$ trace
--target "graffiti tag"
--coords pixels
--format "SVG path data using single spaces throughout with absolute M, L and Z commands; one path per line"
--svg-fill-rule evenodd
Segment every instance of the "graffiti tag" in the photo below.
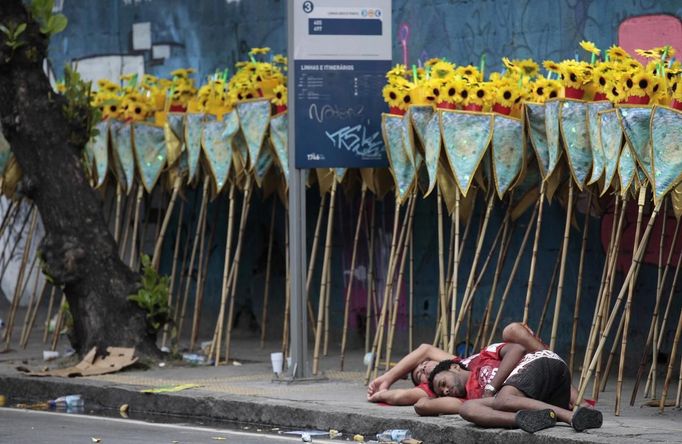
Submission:
M 321 123 L 326 119 L 335 118 L 341 120 L 348 120 L 362 115 L 364 111 L 364 106 L 360 106 L 357 108 L 352 108 L 342 109 L 338 107 L 327 104 L 318 109 L 318 104 L 314 103 L 309 106 L 309 118 L 318 122 Z
M 344 149 L 357 155 L 363 158 L 379 158 L 381 155 L 380 148 L 383 144 L 379 131 L 369 134 L 367 132 L 367 128 L 361 124 L 353 126 L 346 126 L 332 133 L 325 131 L 326 136 L 331 140 L 335 148 L 340 149 Z

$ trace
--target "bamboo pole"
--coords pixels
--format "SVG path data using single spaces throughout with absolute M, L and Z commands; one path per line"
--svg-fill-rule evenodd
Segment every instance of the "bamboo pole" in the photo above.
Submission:
M 408 346 L 409 350 L 413 350 L 413 330 L 414 308 L 414 251 L 413 247 L 414 239 L 414 230 L 412 229 L 409 233 L 409 274 L 410 272 L 409 284 L 408 317 Z
M 123 191 L 121 185 L 117 183 L 116 196 L 116 204 L 114 226 L 114 240 L 118 243 L 120 235 L 121 216 L 122 204 Z
M 619 325 L 615 336 L 613 340 L 611 348 L 603 374 L 603 377 L 601 381 L 600 391 L 604 393 L 608 381 L 613 361 L 615 357 L 616 352 L 620 343 L 624 325 L 625 317 L 623 313 L 619 322 Z
M 664 413 L 665 403 L 667 396 L 672 377 L 673 366 L 675 362 L 676 355 L 680 340 L 680 337 L 682 333 L 682 309 L 678 318 L 678 322 L 672 348 L 665 379 L 663 389 L 660 400 L 659 405 L 659 412 Z
M 487 228 L 495 197 L 495 193 L 491 191 L 485 214 L 477 241 L 477 245 L 470 270 L 468 279 L 457 320 L 455 324 L 454 337 L 456 342 L 457 335 L 464 316 L 468 311 L 470 305 L 473 299 L 473 286 L 478 260 L 479 260 L 483 244 L 486 234 Z
M 166 210 L 161 228 L 156 240 L 156 242 L 153 253 L 152 265 L 154 269 L 158 271 L 161 257 L 161 250 L 163 242 L 174 208 L 181 184 L 181 180 L 178 176 L 174 181 L 171 197 L 168 206 Z
M 195 234 L 190 255 L 190 260 L 188 266 L 188 275 L 185 283 L 185 287 L 182 299 L 180 315 L 177 324 L 177 339 L 180 340 L 185 317 L 187 303 L 192 280 L 191 276 L 195 261 L 197 249 L 201 237 L 201 233 L 204 229 L 205 221 L 205 211 L 207 204 L 208 187 L 210 178 L 207 174 L 204 179 L 202 194 L 202 199 L 198 218 L 195 230 Z
M 230 301 L 227 322 L 227 327 L 225 345 L 225 359 L 229 362 L 231 347 L 232 330 L 234 318 L 234 308 L 236 297 L 237 280 L 245 230 L 252 197 L 253 194 L 252 189 L 253 180 L 250 174 L 246 180 L 243 199 L 241 216 L 237 242 L 228 280 L 231 280 Z
M 450 292 L 451 290 L 450 303 L 451 310 L 450 315 L 450 334 L 448 351 L 450 354 L 454 354 L 455 342 L 455 336 L 454 331 L 457 306 L 458 287 L 460 256 L 460 219 L 460 195 L 459 188 L 455 186 L 455 208 L 453 220 L 454 222 L 454 235 L 452 235 L 454 242 L 454 256 Z
M 179 211 L 177 224 L 176 237 L 175 241 L 170 280 L 167 302 L 169 313 L 172 313 L 172 297 L 174 293 L 178 258 L 184 213 L 184 201 L 181 201 Z M 161 346 L 162 350 L 166 346 L 166 342 L 168 333 L 169 324 L 168 322 L 164 324 L 164 326 Z
M 569 177 L 569 191 L 565 226 L 563 242 L 561 265 L 560 266 L 555 304 L 555 308 L 550 341 L 550 350 L 555 350 L 561 306 L 564 284 L 566 261 L 569 245 L 570 231 L 573 212 L 573 199 L 574 187 L 573 182 Z
M 622 230 L 624 218 L 627 206 L 627 196 L 621 200 L 616 195 L 616 207 L 614 211 L 614 216 L 612 228 L 611 239 L 605 265 L 605 273 L 598 295 L 586 349 L 586 352 L 583 358 L 583 362 L 579 386 L 583 384 L 596 343 L 604 315 L 610 304 L 607 302 L 610 285 L 617 261 L 623 230 Z M 618 213 L 618 203 L 621 202 L 620 211 Z M 618 220 L 616 223 L 616 216 Z
M 325 278 L 327 282 L 325 290 L 326 291 L 325 298 L 324 328 L 323 355 L 326 357 L 328 353 L 329 333 L 330 321 L 330 306 L 331 284 L 331 264 L 327 270 Z
M 47 283 L 45 281 L 38 292 L 38 287 L 39 279 L 41 275 L 41 271 L 37 270 L 31 297 L 31 302 L 26 314 L 20 342 L 20 344 L 25 350 L 31 332 L 33 328 L 38 309 L 43 298 L 43 294 Z M 33 305 L 33 302 L 37 294 L 37 299 Z
M 9 267 L 7 266 L 12 257 L 13 257 L 16 250 L 19 245 L 22 236 L 29 222 L 30 217 L 32 213 L 33 205 L 28 211 L 27 211 L 20 228 L 18 232 L 18 235 L 16 240 L 12 246 L 7 257 L 4 256 L 7 250 L 7 246 L 3 250 L 2 263 L 0 263 L 0 281 L 2 280 L 6 272 Z M 9 235 L 8 237 L 8 244 L 9 242 Z
M 670 290 L 666 307 L 657 338 L 654 331 L 654 338 L 657 352 L 661 348 L 665 330 L 670 310 L 674 292 L 677 285 L 678 272 L 682 261 L 682 254 L 681 254 L 677 264 L 678 264 Z M 655 369 L 652 359 L 652 365 L 650 368 L 647 381 L 645 388 L 645 397 L 649 395 L 649 390 L 653 381 L 653 376 Z M 656 390 L 652 390 L 655 398 Z M 657 356 L 658 354 L 651 356 Z
M 270 228 L 269 232 L 267 256 L 266 274 L 263 299 L 263 306 L 261 320 L 261 331 L 260 348 L 263 350 L 266 336 L 267 314 L 271 273 L 271 268 L 272 252 L 274 240 L 275 211 L 276 207 L 276 200 L 274 197 L 273 199 L 270 222 Z
M 235 182 L 230 182 L 228 213 L 227 217 L 228 221 L 226 235 L 226 243 L 224 255 L 224 260 L 223 277 L 221 289 L 221 297 L 220 308 L 213 341 L 211 347 L 215 355 L 214 366 L 220 366 L 220 353 L 224 328 L 224 321 L 229 285 L 230 261 L 234 224 L 235 195 L 236 187 Z M 273 203 L 273 213 L 274 211 L 274 201 Z
M 539 204 L 538 215 L 536 225 L 535 235 L 532 252 L 525 302 L 524 307 L 523 322 L 525 325 L 528 321 L 530 301 L 532 296 L 535 272 L 539 242 L 541 232 L 543 211 L 546 188 L 546 183 L 543 179 L 541 183 L 540 195 L 538 200 Z
M 362 224 L 362 219 L 367 191 L 367 187 L 363 183 L 357 221 L 353 244 L 349 279 L 345 299 L 344 312 L 343 327 L 341 349 L 340 370 L 343 371 L 347 337 L 348 323 L 350 304 L 350 298 L 352 291 L 352 286 L 354 277 L 359 237 Z
M 533 222 L 539 213 L 538 209 L 541 205 L 541 201 L 538 200 L 535 205 L 524 234 L 521 244 L 519 248 L 508 279 L 507 284 L 501 298 L 495 320 L 489 334 L 488 343 L 492 342 L 494 334 L 497 329 L 506 300 L 510 290 L 524 252 L 527 241 L 529 237 Z
M 181 307 L 183 304 L 183 285 L 185 284 L 185 280 L 190 278 L 191 270 L 185 266 L 187 266 L 187 261 L 190 255 L 190 245 L 193 244 L 193 239 L 190 235 L 190 228 L 191 223 L 188 223 L 187 238 L 185 241 L 182 255 L 182 259 L 180 267 L 180 271 L 178 279 L 178 294 L 175 301 L 174 307 L 174 314 L 173 318 L 176 329 L 174 338 L 176 343 L 179 338 L 177 335 L 177 326 L 179 326 L 181 311 Z M 194 208 L 196 208 L 197 198 L 194 203 L 195 203 Z M 197 217 L 197 223 L 199 222 Z
M 441 331 L 442 335 L 442 347 L 445 349 L 449 349 L 447 337 L 448 333 L 447 328 L 447 302 L 445 293 L 444 246 L 444 239 L 442 213 L 442 195 L 440 187 L 437 187 L 437 210 L 438 224 L 437 222 L 438 244 L 439 288 L 440 314 L 440 322 L 442 327 Z
M 537 336 L 540 337 L 543 328 L 546 315 L 553 291 L 557 276 L 562 255 L 561 252 L 562 252 L 563 244 L 558 253 L 553 270 L 548 288 L 545 297 L 545 299 L 542 310 L 539 320 L 537 328 L 535 330 Z
M 491 326 L 492 314 L 494 299 L 499 281 L 500 276 L 505 263 L 510 243 L 512 239 L 512 235 L 514 227 L 512 226 L 511 230 L 508 229 L 506 233 L 503 233 L 503 243 L 500 249 L 495 269 L 495 271 L 487 304 L 482 318 L 481 327 L 478 332 L 476 341 L 474 345 L 474 350 L 478 350 L 485 346 L 483 343 L 489 334 L 489 330 Z
M 387 277 L 383 297 L 383 301 L 381 307 L 381 313 L 377 324 L 370 356 L 374 362 L 374 366 L 370 363 L 367 367 L 365 378 L 365 385 L 368 383 L 373 369 L 377 373 L 380 360 L 380 352 L 381 350 L 380 341 L 383 335 L 383 331 L 387 312 L 388 299 L 390 294 L 387 290 L 390 282 Z M 393 258 L 397 243 L 400 207 L 397 195 L 396 194 L 395 203 L 394 218 L 393 222 L 391 246 L 389 255 L 389 259 L 387 271 L 387 276 L 391 271 Z M 378 305 L 375 305 L 376 310 L 378 310 Z
M 389 271 L 386 278 L 386 290 L 390 285 L 389 298 L 387 299 L 388 309 L 386 326 L 387 328 L 387 335 L 386 348 L 388 352 L 389 341 L 392 337 L 391 326 L 390 322 L 393 318 L 394 313 L 396 314 L 397 307 L 394 307 L 391 296 L 398 289 L 395 285 L 396 279 L 396 272 L 398 265 L 398 259 L 403 259 L 405 255 L 402 255 L 407 236 L 407 229 L 409 222 L 410 213 L 413 208 L 413 204 L 416 198 L 414 194 L 411 194 L 408 200 L 399 235 L 397 246 L 395 250 Z M 379 350 L 381 349 L 383 342 L 383 330 L 379 343 Z M 385 370 L 388 370 L 391 362 L 387 359 L 385 363 Z M 404 261 L 401 262 L 404 266 Z
M 620 416 L 621 410 L 621 400 L 625 358 L 627 347 L 628 330 L 630 321 L 631 311 L 631 306 L 635 288 L 635 279 L 631 279 L 629 285 L 627 298 L 624 311 L 624 325 L 622 331 L 622 339 L 620 355 L 620 359 L 616 389 L 615 412 L 615 416 Z M 637 249 L 639 241 L 639 237 L 641 230 L 642 219 L 646 196 L 646 187 L 644 186 L 639 189 L 638 212 L 635 236 L 634 241 L 633 252 Z M 638 263 L 635 272 L 635 277 L 638 272 L 639 265 Z M 664 214 L 665 217 L 665 209 Z
M 34 309 L 39 278 L 41 274 L 39 270 L 35 275 L 33 282 L 33 288 L 30 294 L 29 299 L 26 310 L 24 314 L 24 319 L 21 332 L 20 339 L 20 344 L 23 348 L 24 339 L 28 325 L 31 314 Z M 25 283 L 24 288 L 27 288 L 35 268 L 35 264 L 37 260 L 37 255 L 32 261 Z
M 43 339 L 43 343 L 46 343 L 48 338 L 49 332 L 49 328 L 50 320 L 52 312 L 56 290 L 57 287 L 53 285 L 50 293 L 50 297 L 48 303 L 48 308 L 45 322 L 44 327 Z
M 198 338 L 201 316 L 201 310 L 203 303 L 203 298 L 206 278 L 210 257 L 210 248 L 214 241 L 217 226 L 218 212 L 216 209 L 207 244 L 205 241 L 206 237 L 205 235 L 206 227 L 205 225 L 201 235 L 200 251 L 198 263 L 199 267 L 198 270 L 197 285 L 195 288 L 195 300 L 193 317 L 192 330 L 190 341 L 190 350 L 193 350 Z M 209 251 L 209 254 L 204 255 L 206 247 Z M 207 208 L 205 218 L 209 213 Z M 212 354 L 208 353 L 209 357 Z
M 459 247 L 459 253 L 457 257 L 458 261 L 461 263 L 462 257 L 470 231 L 472 224 L 472 220 L 476 205 L 478 193 L 478 188 L 473 189 L 472 205 L 471 209 L 467 217 L 467 220 Z
M 630 406 L 634 405 L 639 385 L 644 372 L 644 368 L 646 363 L 647 351 L 652 342 L 654 331 L 654 326 L 657 322 L 662 294 L 674 251 L 677 243 L 681 219 L 677 219 L 669 252 L 660 285 L 657 289 L 656 301 L 649 330 L 642 354 L 633 390 L 630 401 Z M 682 254 L 678 258 L 677 267 L 673 279 L 668 307 L 669 306 L 672 295 L 677 279 L 682 259 Z
M 680 406 L 682 395 L 682 358 L 680 361 L 680 368 L 678 382 L 677 393 L 675 405 L 676 408 L 680 408 Z
M 31 249 L 33 237 L 37 223 L 38 209 L 34 206 L 31 211 L 31 222 L 25 245 L 16 285 L 10 309 L 10 314 L 7 322 L 4 336 L 5 346 L 5 351 L 9 351 L 13 327 L 17 309 L 23 293 L 23 288 L 24 276 L 29 254 Z
M 398 272 L 397 283 L 393 288 L 394 293 L 393 304 L 394 308 L 387 338 L 387 353 L 386 357 L 387 367 L 389 367 L 391 357 L 396 325 L 399 309 L 399 304 L 401 293 L 405 265 L 408 254 L 409 240 L 410 238 L 408 234 L 412 231 L 414 211 L 416 206 L 416 192 L 414 192 L 411 197 L 408 206 L 408 217 L 406 233 L 400 237 L 404 239 L 400 254 L 400 264 Z
M 368 239 L 368 278 L 367 297 L 366 308 L 365 355 L 370 351 L 371 319 L 372 307 L 374 305 L 375 313 L 378 309 L 375 304 L 372 304 L 373 299 L 374 279 L 374 251 L 375 229 L 375 212 L 376 198 L 373 198 L 371 207 L 369 232 L 365 232 Z
M 130 252 L 129 265 L 132 269 L 136 262 L 137 256 L 136 251 L 136 247 L 138 232 L 140 213 L 141 204 L 144 193 L 144 187 L 138 186 L 135 208 L 135 214 L 134 219 L 131 245 Z
M 582 292 L 583 275 L 589 225 L 593 193 L 588 190 L 588 200 L 587 209 L 584 222 L 578 271 L 578 277 L 576 287 L 576 293 L 574 307 L 571 341 L 571 346 L 569 356 L 569 370 L 571 370 L 572 372 L 575 355 L 575 348 L 577 336 L 577 331 L 581 298 Z
M 597 348 L 592 358 L 585 377 L 581 384 L 577 399 L 575 403 L 576 407 L 580 406 L 584 396 L 585 391 L 596 366 L 598 360 L 601 355 L 609 333 L 623 299 L 631 281 L 635 275 L 646 248 L 650 234 L 661 205 L 660 201 L 655 207 L 651 215 L 648 223 L 637 250 L 633 256 L 633 260 L 624 281 L 615 303 L 602 334 Z
M 310 294 L 317 256 L 322 220 L 324 211 L 326 204 L 326 194 L 323 194 L 321 198 L 320 206 L 318 210 L 318 214 L 316 222 L 315 232 L 312 245 L 306 278 L 306 294 Z M 312 308 L 312 304 L 309 297 L 308 299 L 307 304 L 309 322 L 310 322 L 311 330 L 313 337 L 316 336 L 316 330 L 315 317 Z
M 121 240 L 119 244 L 119 255 L 123 261 L 125 259 L 125 254 L 130 228 L 130 220 L 133 215 L 133 211 L 135 200 L 130 197 L 130 195 L 126 195 L 126 210 L 123 216 L 124 227 L 123 228 L 123 234 Z M 140 187 L 140 185 L 134 183 L 130 191 L 132 192 L 136 187 Z
M 325 305 L 326 287 L 329 283 L 325 278 L 327 275 L 330 264 L 332 242 L 335 200 L 337 185 L 336 175 L 334 174 L 330 197 L 330 206 L 327 225 L 322 275 L 318 307 L 317 328 L 316 326 L 312 373 L 313 375 L 317 375 L 319 370 L 320 349 L 322 338 L 322 333 Z

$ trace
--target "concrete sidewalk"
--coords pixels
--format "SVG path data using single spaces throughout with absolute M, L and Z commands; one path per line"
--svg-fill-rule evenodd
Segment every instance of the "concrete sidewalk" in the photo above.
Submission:
M 116 412 L 121 404 L 129 404 L 131 418 L 143 419 L 150 414 L 172 415 L 179 422 L 212 422 L 229 421 L 294 429 L 311 428 L 322 430 L 336 429 L 344 433 L 343 438 L 362 433 L 369 440 L 377 433 L 389 428 L 406 428 L 411 430 L 412 436 L 427 443 L 476 442 L 531 443 L 597 442 L 602 443 L 682 442 L 682 412 L 671 407 L 661 416 L 656 408 L 639 406 L 646 401 L 640 397 L 636 407 L 624 406 L 621 417 L 613 416 L 615 383 L 611 383 L 597 404 L 605 416 L 603 428 L 579 434 L 567 426 L 560 426 L 531 435 L 519 430 L 484 429 L 473 426 L 456 416 L 425 418 L 417 416 L 411 407 L 392 407 L 373 404 L 366 401 L 361 350 L 356 350 L 346 356 L 346 371 L 339 372 L 338 346 L 330 346 L 331 353 L 320 362 L 327 381 L 290 385 L 273 381 L 268 353 L 279 350 L 279 343 L 269 343 L 261 350 L 257 339 L 235 339 L 232 358 L 243 365 L 207 366 L 189 366 L 181 362 L 169 363 L 147 370 L 131 369 L 103 376 L 71 379 L 27 377 L 15 369 L 20 364 L 39 369 L 47 365 L 42 360 L 42 343 L 35 339 L 27 349 L 0 354 L 0 394 L 5 395 L 10 406 L 20 402 L 39 402 L 68 394 L 81 393 L 85 400 L 86 411 L 104 409 Z M 186 383 L 199 384 L 198 388 L 168 394 L 142 394 L 140 390 Z M 624 392 L 626 403 L 631 392 L 631 381 L 626 381 Z M 677 386 L 673 384 L 670 397 L 674 397 Z M 409 385 L 406 380 L 396 386 Z

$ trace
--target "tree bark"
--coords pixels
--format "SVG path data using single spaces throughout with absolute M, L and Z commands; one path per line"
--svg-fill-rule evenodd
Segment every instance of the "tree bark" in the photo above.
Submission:
M 66 99 L 53 91 L 41 65 L 47 56 L 48 40 L 20 0 L 1 0 L 0 5 L 0 24 L 7 26 L 25 22 L 28 29 L 19 37 L 25 44 L 14 51 L 9 48 L 6 35 L 0 32 L 0 117 L 3 131 L 23 172 L 17 192 L 29 198 L 37 205 L 45 227 L 45 236 L 40 246 L 43 270 L 57 284 L 63 287 L 74 321 L 72 344 L 81 356 L 95 345 L 102 354 L 107 346 L 135 346 L 139 355 L 160 356 L 155 344 L 156 334 L 147 324 L 146 313 L 126 297 L 139 289 L 140 277 L 122 263 L 117 254 L 117 247 L 103 217 L 101 200 L 90 186 L 81 163 L 83 149 L 88 139 L 88 130 L 85 117 L 90 110 L 83 109 L 76 113 L 65 113 Z

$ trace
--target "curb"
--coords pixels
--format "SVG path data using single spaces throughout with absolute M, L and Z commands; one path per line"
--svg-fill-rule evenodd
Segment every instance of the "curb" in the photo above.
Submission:
M 343 433 L 344 439 L 360 433 L 369 439 L 382 430 L 401 428 L 411 430 L 412 436 L 427 444 L 484 442 L 506 444 L 541 443 L 545 444 L 598 442 L 623 444 L 640 442 L 630 437 L 616 436 L 609 437 L 586 433 L 577 433 L 568 427 L 560 427 L 534 434 L 529 434 L 519 430 L 491 429 L 478 428 L 455 416 L 441 417 L 397 417 L 395 409 L 388 409 L 384 412 L 364 412 L 340 406 L 334 406 L 332 411 L 329 405 L 316 402 L 289 401 L 280 399 L 261 397 L 256 398 L 234 395 L 216 395 L 197 389 L 169 394 L 145 394 L 140 392 L 141 387 L 130 385 L 121 385 L 76 379 L 0 375 L 0 385 L 3 394 L 11 400 L 25 402 L 43 402 L 68 393 L 78 393 L 84 396 L 86 411 L 102 409 L 117 411 L 122 403 L 130 406 L 131 416 L 138 412 L 181 418 L 183 422 L 227 421 L 263 425 L 272 427 L 309 428 L 323 430 L 336 429 Z

